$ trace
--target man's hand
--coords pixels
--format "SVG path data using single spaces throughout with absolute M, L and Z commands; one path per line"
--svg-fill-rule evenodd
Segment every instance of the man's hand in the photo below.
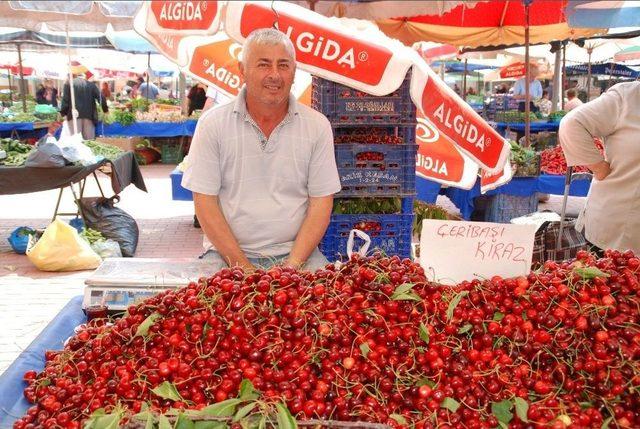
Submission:
M 611 168 L 609 162 L 605 161 L 601 161 L 595 164 L 587 165 L 587 166 L 593 173 L 594 178 L 600 181 L 604 180 L 611 172 Z

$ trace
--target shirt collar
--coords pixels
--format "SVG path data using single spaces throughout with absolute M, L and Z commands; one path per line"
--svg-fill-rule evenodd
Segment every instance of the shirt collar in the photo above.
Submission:
M 234 106 L 233 112 L 241 115 L 246 121 L 249 116 L 246 106 L 246 86 L 242 88 L 242 89 L 236 98 Z M 298 110 L 297 101 L 294 95 L 290 93 L 289 96 L 289 100 L 288 111 L 286 117 L 291 118 L 299 113 Z

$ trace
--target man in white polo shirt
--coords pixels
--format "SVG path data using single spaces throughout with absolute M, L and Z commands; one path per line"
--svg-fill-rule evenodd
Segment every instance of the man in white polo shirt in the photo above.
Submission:
M 193 192 L 196 215 L 212 247 L 204 256 L 214 264 L 216 269 L 226 266 L 240 266 L 248 269 L 277 263 L 314 270 L 328 263 L 317 247 L 330 221 L 333 195 L 341 189 L 334 155 L 332 128 L 324 115 L 298 102 L 290 93 L 296 69 L 294 47 L 286 35 L 275 29 L 261 29 L 253 32 L 246 40 L 240 70 L 246 83 L 238 97 L 229 103 L 210 109 L 201 116 L 194 135 L 189 156 L 190 163 L 184 174 L 182 185 Z

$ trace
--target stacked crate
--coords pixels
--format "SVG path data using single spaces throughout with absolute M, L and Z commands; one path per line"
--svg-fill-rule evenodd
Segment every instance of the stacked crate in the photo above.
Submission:
M 312 106 L 323 113 L 330 121 L 333 129 L 335 154 L 342 187 L 342 191 L 336 195 L 336 199 L 349 198 L 401 198 L 401 211 L 395 214 L 333 214 L 328 228 L 319 248 L 329 260 L 345 259 L 347 240 L 351 229 L 361 229 L 373 239 L 370 249 L 379 248 L 387 254 L 410 258 L 413 218 L 413 204 L 415 197 L 415 161 L 417 146 L 415 142 L 416 110 L 410 96 L 410 76 L 407 76 L 400 89 L 386 96 L 374 96 L 337 83 L 318 78 L 313 79 Z M 360 248 L 361 242 L 356 242 L 355 249 Z

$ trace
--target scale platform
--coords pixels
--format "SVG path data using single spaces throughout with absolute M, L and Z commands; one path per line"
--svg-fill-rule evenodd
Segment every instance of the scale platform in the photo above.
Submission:
M 93 305 L 106 305 L 110 312 L 125 311 L 127 307 L 168 289 L 177 289 L 197 280 L 202 277 L 210 277 L 213 273 L 211 262 L 190 258 L 107 258 L 85 282 L 83 309 Z

